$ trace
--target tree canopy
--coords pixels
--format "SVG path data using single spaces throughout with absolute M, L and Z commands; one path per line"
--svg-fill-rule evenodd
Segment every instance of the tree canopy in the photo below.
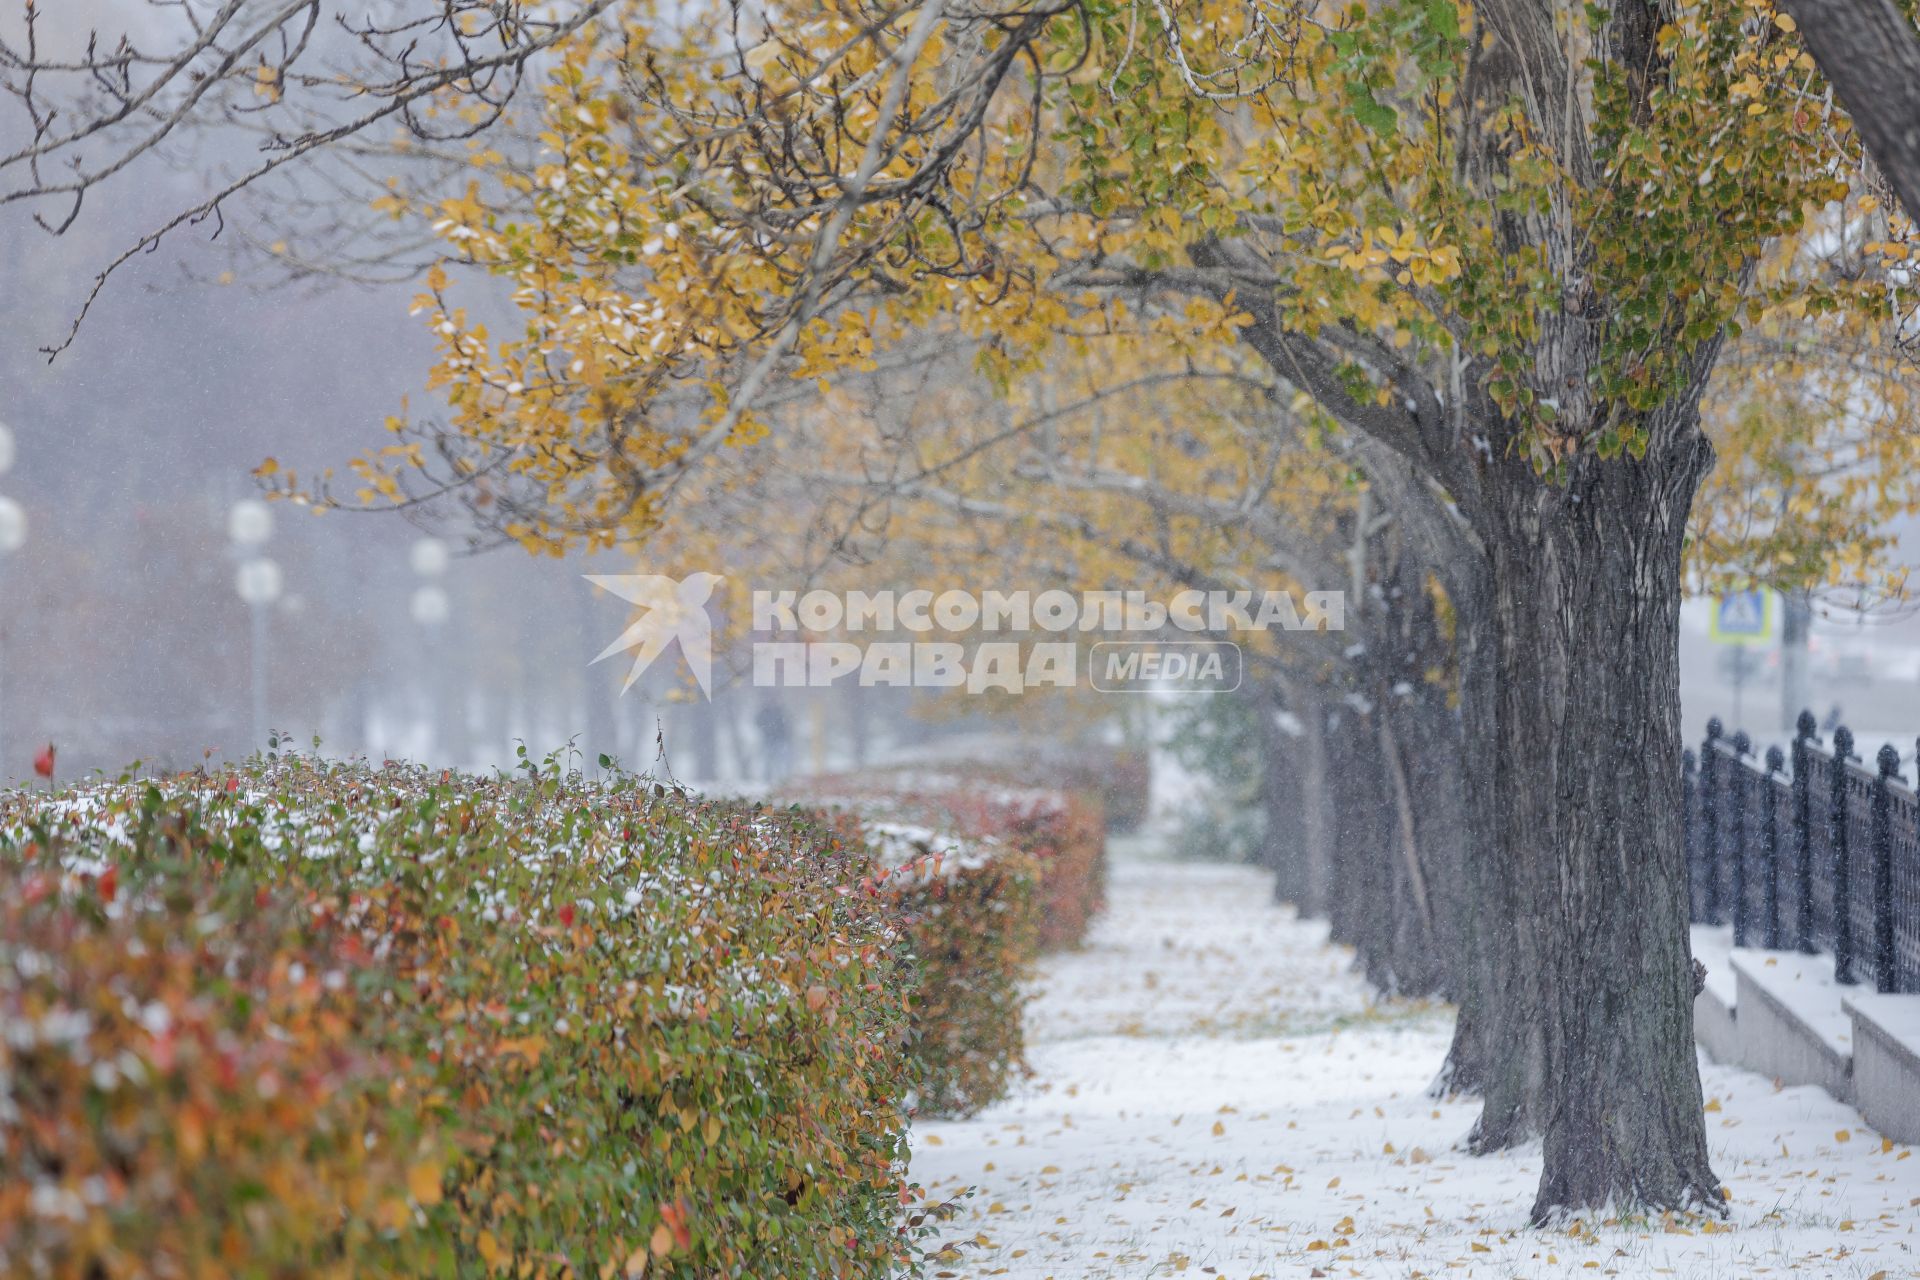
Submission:
M 1859 176 L 1858 152 L 1784 17 L 1765 6 L 1694 6 L 1633 37 L 1570 7 L 1552 48 L 1565 102 L 1534 102 L 1509 63 L 1515 15 L 1440 3 L 1322 9 L 1236 4 L 1009 9 L 836 7 L 703 21 L 627 6 L 619 28 L 575 40 L 544 91 L 544 162 L 530 173 L 491 164 L 460 193 L 437 199 L 382 198 L 395 217 L 427 216 L 451 257 L 507 278 L 523 331 L 497 337 L 439 271 L 417 304 L 440 339 L 447 422 L 395 420 L 402 441 L 366 468 L 368 498 L 475 484 L 524 514 L 513 534 L 645 528 L 684 468 L 721 446 L 760 438 L 770 397 L 871 365 L 901 334 L 941 313 L 981 345 L 980 367 L 1002 382 L 1033 368 L 1055 347 L 1106 343 L 1192 351 L 1242 344 L 1343 424 L 1386 441 L 1436 477 L 1471 517 L 1478 458 L 1520 456 L 1549 481 L 1577 457 L 1644 453 L 1651 405 L 1704 386 L 1721 342 L 1752 327 L 1777 336 L 1842 313 L 1892 319 L 1906 226 L 1851 240 L 1848 271 L 1766 269 L 1767 248 L 1833 206 L 1875 220 L 1871 201 L 1845 202 Z M 1593 359 L 1549 382 L 1538 351 L 1564 325 L 1599 331 Z

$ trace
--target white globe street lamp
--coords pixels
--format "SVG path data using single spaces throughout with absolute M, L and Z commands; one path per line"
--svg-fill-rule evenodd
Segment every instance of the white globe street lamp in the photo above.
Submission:
M 236 546 L 245 549 L 255 548 L 265 543 L 272 534 L 273 518 L 270 508 L 261 500 L 248 498 L 235 502 L 229 512 L 228 525 L 229 537 Z
M 250 606 L 261 607 L 271 606 L 280 598 L 283 588 L 283 575 L 278 565 L 269 558 L 259 557 L 242 562 L 236 576 L 236 589 L 242 600 Z
M 413 571 L 422 577 L 433 578 L 444 574 L 450 564 L 450 551 L 445 541 L 429 536 L 418 539 L 410 549 L 409 558 Z
M 435 585 L 426 585 L 415 589 L 410 600 L 410 614 L 414 622 L 424 627 L 436 627 L 445 622 L 450 614 L 450 600 L 446 591 Z

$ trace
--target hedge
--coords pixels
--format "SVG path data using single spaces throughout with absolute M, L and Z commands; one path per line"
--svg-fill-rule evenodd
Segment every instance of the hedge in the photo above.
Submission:
M 525 777 L 487 779 L 285 760 L 156 784 L 129 782 L 0 804 L 0 1023 L 0 1274 L 31 1276 L 525 1275 L 802 1278 L 882 1276 L 911 1259 L 902 1217 L 906 1106 L 915 1084 L 906 1026 L 915 977 L 896 912 L 866 850 L 796 815 L 709 803 L 631 777 L 596 786 L 530 766 Z
M 324 1274 L 377 1251 L 402 1260 L 407 1244 L 383 1240 L 377 1223 L 404 1215 L 412 1169 L 438 1170 L 445 1152 L 419 1137 L 385 1092 L 396 1063 L 357 1047 L 355 991 L 366 975 L 344 947 L 347 937 L 283 901 L 254 902 L 236 883 L 198 867 L 175 868 L 122 885 L 115 866 L 89 876 L 62 875 L 55 844 L 0 863 L 0 1207 L 0 1272 L 10 1276 L 127 1276 L 153 1274 Z
M 1104 903 L 1106 883 L 1105 832 L 1100 798 L 1084 791 L 1025 785 L 1011 774 L 984 765 L 869 770 L 800 783 L 812 794 L 889 800 L 927 816 L 965 842 L 994 839 L 1032 856 L 1039 866 L 1041 910 L 1038 935 L 1041 949 L 1051 951 L 1078 946 Z
M 830 806 L 826 820 L 870 850 L 877 870 L 872 880 L 900 924 L 920 977 L 910 1002 L 910 1051 L 917 1081 L 916 1109 L 923 1114 L 946 1117 L 970 1116 L 1004 1095 L 1011 1080 L 1024 1071 L 1023 984 L 1038 950 L 1040 868 L 1032 854 L 990 839 L 964 840 L 934 825 L 941 815 L 907 797 L 862 797 L 827 786 L 811 791 L 809 802 Z

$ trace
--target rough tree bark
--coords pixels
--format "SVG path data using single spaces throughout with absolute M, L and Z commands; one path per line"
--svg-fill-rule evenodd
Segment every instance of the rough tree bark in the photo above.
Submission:
M 1693 1037 L 1685 868 L 1680 825 L 1678 650 L 1681 555 L 1687 512 L 1712 452 L 1685 408 L 1651 432 L 1656 445 L 1645 460 L 1578 463 L 1566 487 L 1544 487 L 1518 464 L 1504 466 L 1487 492 L 1497 531 L 1490 541 L 1498 686 L 1497 816 L 1520 908 L 1522 965 L 1537 964 L 1545 1091 L 1545 1166 L 1534 1217 L 1616 1203 L 1662 1207 L 1719 1206 L 1718 1183 L 1709 1166 Z

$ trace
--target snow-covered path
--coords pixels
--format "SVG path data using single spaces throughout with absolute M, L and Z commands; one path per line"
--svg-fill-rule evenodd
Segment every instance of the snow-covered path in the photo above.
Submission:
M 1474 1103 L 1431 1100 L 1424 1091 L 1447 1046 L 1451 1014 L 1444 1007 L 1376 1000 L 1319 927 L 1271 905 L 1267 878 L 1254 870 L 1133 860 L 1115 862 L 1110 907 L 1083 951 L 1047 960 L 1028 1017 L 1034 1079 L 1013 1098 L 971 1121 L 917 1124 L 912 1174 L 938 1199 L 975 1189 L 940 1238 L 957 1244 L 930 1269 L 935 1275 L 1067 1280 L 1119 1277 L 1471 1276 L 1920 1277 L 1920 1163 L 1907 1147 L 1887 1146 L 1850 1110 L 1813 1088 L 1779 1089 L 1750 1072 L 1704 1067 L 1715 1168 L 1732 1193 L 1730 1227 L 1688 1221 L 1615 1223 L 1542 1233 L 1524 1228 L 1539 1170 L 1538 1149 L 1476 1160 L 1456 1148 L 1475 1117 Z

